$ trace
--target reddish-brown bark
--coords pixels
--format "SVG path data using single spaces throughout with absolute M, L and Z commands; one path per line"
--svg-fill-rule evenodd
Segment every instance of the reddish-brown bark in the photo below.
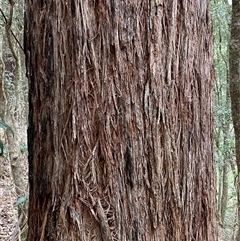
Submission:
M 26 0 L 25 50 L 27 58 L 29 82 L 29 167 L 30 193 L 28 241 L 41 240 L 153 240 L 171 241 L 190 240 L 216 240 L 215 221 L 215 179 L 212 143 L 213 137 L 212 98 L 213 76 L 211 25 L 209 21 L 208 0 L 178 1 L 141 1 L 137 0 L 113 1 L 106 0 L 90 1 L 65 1 L 61 0 L 41 1 Z
M 230 90 L 231 102 L 232 116 L 234 128 L 235 136 L 236 157 L 236 161 L 238 170 L 238 181 L 237 185 L 238 195 L 238 223 L 240 224 L 240 167 L 240 112 L 240 71 L 239 65 L 240 63 L 240 2 L 236 0 L 232 0 L 232 15 L 231 30 L 231 34 L 229 50 L 229 60 Z M 239 227 L 238 232 L 236 240 L 240 240 L 240 225 Z

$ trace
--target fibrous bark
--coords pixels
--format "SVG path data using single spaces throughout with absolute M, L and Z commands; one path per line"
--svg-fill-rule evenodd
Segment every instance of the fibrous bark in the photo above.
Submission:
M 240 105 L 240 49 L 240 2 L 236 0 L 232 0 L 232 14 L 231 31 L 231 35 L 229 49 L 229 63 L 230 85 L 231 106 L 232 112 L 232 116 L 234 128 L 235 136 L 236 160 L 238 171 L 238 180 L 237 184 L 238 198 L 238 224 L 240 224 L 240 120 L 240 111 L 239 113 Z M 240 240 L 240 226 L 239 226 L 236 240 Z
M 212 100 L 213 74 L 211 29 L 209 19 L 208 0 L 182 1 L 142 1 L 136 0 L 114 1 L 105 0 L 93 1 L 44 1 L 26 0 L 25 51 L 27 58 L 29 85 L 29 124 L 28 135 L 30 195 L 28 240 L 163 240 L 216 240 L 215 223 L 215 178 L 212 147 L 213 135 Z

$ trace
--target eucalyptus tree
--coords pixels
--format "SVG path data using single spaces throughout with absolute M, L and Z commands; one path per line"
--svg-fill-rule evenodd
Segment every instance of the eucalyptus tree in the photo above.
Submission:
M 27 80 L 25 76 L 25 69 L 24 54 L 22 44 L 23 40 L 24 4 L 23 0 L 5 0 L 0 2 L 0 32 L 1 30 L 0 39 L 0 119 L 9 125 L 14 132 L 14 136 L 11 132 L 6 132 L 6 143 L 8 142 L 6 154 L 10 163 L 10 170 L 15 186 L 15 188 L 18 198 L 23 198 L 27 192 L 27 181 L 24 177 L 27 167 L 26 156 L 23 155 L 20 149 L 22 145 L 26 146 L 27 138 L 27 119 L 26 112 L 28 105 L 26 101 L 27 91 Z M 21 203 L 18 207 L 18 213 L 19 219 L 15 234 L 18 235 L 18 227 L 20 226 L 22 237 L 24 240 L 23 228 L 23 220 L 26 219 L 26 210 Z

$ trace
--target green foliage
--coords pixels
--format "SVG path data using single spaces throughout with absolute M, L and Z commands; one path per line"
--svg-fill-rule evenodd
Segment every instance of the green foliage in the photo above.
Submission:
M 28 146 L 24 144 L 20 145 L 20 152 L 23 154 L 27 152 L 28 150 Z
M 233 127 L 232 122 L 230 103 L 228 76 L 229 69 L 228 62 L 228 49 L 230 37 L 231 9 L 231 5 L 227 1 L 223 0 L 215 0 L 211 2 L 211 8 L 213 27 L 214 49 L 214 57 L 216 78 L 215 85 L 215 150 L 215 157 L 218 165 L 222 165 L 225 160 L 234 157 L 234 148 L 235 148 Z
M 14 133 L 11 127 L 4 122 L 0 120 L 0 128 L 4 129 L 9 130 L 12 134 L 14 137 Z M 4 146 L 2 141 L 0 138 L 0 156 L 2 156 L 4 152 Z
M 14 133 L 11 127 L 4 122 L 0 120 L 0 128 L 9 130 L 12 134 L 14 137 Z
M 24 202 L 28 201 L 29 195 L 28 193 L 27 195 L 19 197 L 15 203 L 14 202 L 14 206 L 19 206 L 19 205 L 24 203 Z
M 2 140 L 0 138 L 0 156 L 2 156 L 4 151 L 4 146 Z
M 217 182 L 218 192 L 218 209 L 220 226 L 221 226 L 220 230 L 224 233 L 224 237 L 219 237 L 219 240 L 233 240 L 232 238 L 236 228 L 237 201 L 236 182 L 237 170 L 235 160 L 235 142 L 230 104 L 229 85 L 228 77 L 229 79 L 229 54 L 228 52 L 230 36 L 231 12 L 231 6 L 228 0 L 211 0 L 211 10 L 213 26 L 214 50 L 214 58 L 216 79 L 215 84 L 215 110 L 214 114 L 215 122 L 215 156 L 218 184 Z M 223 189 L 227 187 L 227 204 L 226 209 L 222 201 Z M 225 180 L 223 178 L 223 170 L 227 170 L 227 176 Z M 225 209 L 225 218 L 221 213 L 222 208 Z

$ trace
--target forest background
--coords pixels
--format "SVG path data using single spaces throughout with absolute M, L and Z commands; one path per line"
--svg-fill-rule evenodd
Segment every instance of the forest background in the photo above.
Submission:
M 27 135 L 28 97 L 27 99 L 28 87 L 26 75 L 23 47 L 24 11 L 24 0 L 18 0 L 14 1 L 2 0 L 0 3 L 0 128 L 0 148 L 3 152 L 0 162 L 0 240 L 25 240 L 27 227 L 26 223 L 27 217 L 28 190 L 27 179 Z M 231 115 L 231 109 L 229 89 L 229 48 L 231 21 L 231 3 L 226 0 L 211 0 L 211 13 L 213 25 L 215 69 L 216 73 L 215 84 L 215 159 L 217 175 L 217 206 L 219 230 L 219 240 L 235 240 L 238 228 L 237 199 L 237 191 L 236 187 L 237 179 L 237 170 L 235 152 L 234 132 Z

